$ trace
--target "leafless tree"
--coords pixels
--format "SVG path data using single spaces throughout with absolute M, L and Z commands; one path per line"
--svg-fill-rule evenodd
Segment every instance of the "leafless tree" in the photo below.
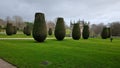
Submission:
M 21 16 L 13 16 L 14 21 L 16 26 L 17 26 L 18 29 L 23 30 L 24 26 L 25 28 L 25 22 L 24 24 L 23 20 Z
M 47 30 L 50 28 L 52 28 L 53 31 L 55 28 L 55 23 L 52 21 L 47 21 Z
M 6 24 L 4 20 L 2 19 L 0 19 L 0 24 L 1 28 L 4 28 Z
M 110 28 L 111 26 L 112 31 L 111 29 L 112 32 L 112 35 L 115 36 L 120 36 L 120 22 L 112 22 Z
M 104 24 L 102 23 L 98 24 L 92 24 L 91 26 L 91 30 L 90 30 L 94 36 L 96 36 L 100 35 L 101 32 L 104 26 Z

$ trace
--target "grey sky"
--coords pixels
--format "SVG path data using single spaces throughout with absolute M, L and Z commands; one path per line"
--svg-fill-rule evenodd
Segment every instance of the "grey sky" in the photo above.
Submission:
M 47 20 L 54 20 L 58 17 L 64 17 L 64 18 L 68 25 L 69 23 L 69 21 L 72 20 L 77 20 L 81 19 L 82 20 L 84 19 L 86 21 L 90 21 L 92 23 L 98 23 L 102 22 L 106 23 L 114 21 L 120 21 L 120 0 L 0 0 L 0 18 L 1 18 L 5 19 L 7 16 L 11 16 L 11 17 L 15 15 L 20 15 L 18 16 L 24 17 L 22 18 L 26 21 L 32 21 L 34 20 L 34 16 L 35 12 L 41 12 L 45 13 L 46 19 Z

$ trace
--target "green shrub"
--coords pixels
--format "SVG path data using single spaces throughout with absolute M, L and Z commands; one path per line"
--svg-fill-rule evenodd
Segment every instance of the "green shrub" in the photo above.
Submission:
M 6 30 L 6 34 L 8 35 L 12 35 L 14 31 L 12 24 L 13 23 L 7 23 Z
M 72 31 L 72 38 L 75 40 L 79 40 L 80 38 L 80 34 L 81 36 L 80 32 L 80 28 L 79 23 L 75 23 L 77 24 L 74 24 Z
M 54 33 L 57 40 L 63 40 L 65 36 L 65 32 L 66 34 L 65 30 L 65 26 L 64 19 L 60 17 L 58 18 L 57 19 L 57 20 L 55 28 L 55 32 Z
M 28 24 L 26 27 L 24 27 L 23 33 L 27 35 L 28 36 L 32 35 L 31 34 L 31 30 Z
M 33 37 L 34 39 L 39 42 L 44 42 L 45 38 L 46 40 L 47 34 L 47 29 L 44 15 L 43 13 L 36 13 L 35 16 L 34 24 L 33 29 L 33 33 L 32 31 Z
M 107 39 L 108 37 L 108 32 L 107 27 L 103 27 L 103 29 L 101 33 L 102 40 L 103 39 Z
M 83 39 L 88 39 L 89 37 L 90 32 L 89 34 L 89 28 L 88 24 L 84 24 L 82 35 Z
M 49 28 L 48 34 L 51 35 L 52 35 L 52 28 Z

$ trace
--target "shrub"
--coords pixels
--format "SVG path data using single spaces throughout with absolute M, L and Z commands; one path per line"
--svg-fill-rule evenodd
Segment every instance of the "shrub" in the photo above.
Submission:
M 31 30 L 28 24 L 26 27 L 24 27 L 23 33 L 27 35 L 28 36 L 32 35 L 31 34 Z
M 75 40 L 79 40 L 80 38 L 80 34 L 81 36 L 80 32 L 80 28 L 79 23 L 75 23 L 77 24 L 74 24 L 72 31 L 72 38 Z
M 12 35 L 14 31 L 12 24 L 13 23 L 7 23 L 6 30 L 6 34 L 8 35 Z
M 33 38 L 37 41 L 40 42 L 44 42 L 45 38 L 46 40 L 47 34 L 47 29 L 44 15 L 43 13 L 36 13 L 35 16 L 34 24 L 32 34 L 33 34 Z
M 52 35 L 52 28 L 49 28 L 48 34 L 51 35 Z
M 65 28 L 64 19 L 60 17 L 58 18 L 57 19 L 57 20 L 55 28 L 55 32 L 54 33 L 57 40 L 63 40 L 65 36 L 66 31 L 65 33 Z
M 89 28 L 88 24 L 84 24 L 82 36 L 83 36 L 83 39 L 88 39 L 89 37 Z
M 103 27 L 103 29 L 101 33 L 102 40 L 103 39 L 107 39 L 108 35 L 108 32 L 107 27 Z

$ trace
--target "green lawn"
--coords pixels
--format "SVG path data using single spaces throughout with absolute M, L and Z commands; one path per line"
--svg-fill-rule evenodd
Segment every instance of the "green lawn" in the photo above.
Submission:
M 24 34 L 17 34 L 9 36 L 5 34 L 0 34 L 0 38 L 32 38 L 32 36 L 27 36 Z
M 84 40 L 82 39 L 78 40 L 66 39 L 62 41 L 57 41 L 54 39 L 47 39 L 44 43 L 40 43 L 36 42 L 33 40 L 0 40 L 0 58 L 2 58 L 11 63 L 15 65 L 20 68 L 120 68 L 120 39 L 114 39 L 112 43 L 108 40 L 110 39 L 105 40 L 99 39 L 94 39 Z M 44 63 L 47 62 L 46 64 Z
M 24 34 L 18 34 L 7 36 L 9 35 L 4 34 L 0 34 L 0 38 L 32 38 L 32 35 L 28 36 Z M 55 35 L 48 36 L 50 35 L 46 36 L 49 38 L 53 38 L 54 36 Z

